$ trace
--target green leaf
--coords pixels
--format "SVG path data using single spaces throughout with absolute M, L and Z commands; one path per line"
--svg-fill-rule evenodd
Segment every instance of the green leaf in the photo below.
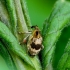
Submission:
M 44 32 L 43 35 L 44 35 L 43 45 L 44 45 L 44 48 L 41 55 L 42 55 L 42 66 L 43 66 L 44 70 L 48 67 L 49 64 L 52 63 L 52 58 L 53 58 L 53 55 L 52 54 L 54 53 L 54 49 L 56 48 L 54 47 L 56 45 L 56 43 L 59 38 L 60 37 L 61 33 L 64 28 L 65 27 L 68 26 L 69 22 L 70 22 L 70 9 L 69 8 L 70 8 L 70 3 L 66 1 L 57 1 L 56 4 L 54 5 L 54 7 L 50 16 L 45 24 L 43 28 L 43 30 Z M 52 53 L 50 54 L 52 47 L 54 48 Z M 49 54 L 52 56 L 50 57 Z M 49 58 L 51 59 L 49 60 Z M 47 25 L 48 25 L 48 26 Z M 47 28 L 47 29 L 46 28 Z M 46 29 L 46 30 L 45 30 Z M 47 63 L 48 62 L 48 63 Z M 43 64 L 44 64 L 44 65 Z
M 12 59 L 12 58 L 9 53 L 8 50 L 7 50 L 5 45 L 3 45 L 3 44 L 0 40 L 0 54 L 4 59 L 9 69 L 10 70 L 17 70 L 17 69 Z
M 18 41 L 17 40 L 6 26 L 6 25 L 1 22 L 0 23 L 0 37 L 6 45 L 9 51 L 11 51 L 23 59 L 23 60 L 34 68 L 34 66 L 29 57 L 21 46 L 20 46 Z

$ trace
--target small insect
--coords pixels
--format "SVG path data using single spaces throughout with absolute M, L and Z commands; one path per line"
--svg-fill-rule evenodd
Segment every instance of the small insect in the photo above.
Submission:
M 27 48 L 30 55 L 33 56 L 37 55 L 44 47 L 42 44 L 42 42 L 43 40 L 39 29 L 38 26 L 34 26 L 30 27 L 34 29 L 33 30 L 31 34 L 24 39 L 24 42 L 28 41 L 27 44 Z

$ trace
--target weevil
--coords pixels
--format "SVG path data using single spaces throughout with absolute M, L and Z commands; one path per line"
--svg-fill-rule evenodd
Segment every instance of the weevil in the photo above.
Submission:
M 25 37 L 23 41 L 24 43 L 27 42 L 26 45 L 27 43 L 27 47 L 28 53 L 32 56 L 34 56 L 38 54 L 44 47 L 42 44 L 43 38 L 42 37 L 39 29 L 38 26 L 31 26 L 32 30 L 33 29 L 31 33 L 32 34 L 30 34 L 26 37 Z

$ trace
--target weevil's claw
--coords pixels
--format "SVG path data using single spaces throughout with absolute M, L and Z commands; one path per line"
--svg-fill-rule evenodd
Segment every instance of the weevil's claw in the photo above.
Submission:
M 28 51 L 28 55 L 33 58 L 35 55 L 31 55 Z

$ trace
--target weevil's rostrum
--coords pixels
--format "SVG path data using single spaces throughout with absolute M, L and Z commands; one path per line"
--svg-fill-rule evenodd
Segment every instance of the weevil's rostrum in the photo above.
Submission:
M 44 48 L 42 44 L 43 39 L 42 38 L 41 33 L 40 35 L 40 31 L 38 27 L 39 26 L 34 26 L 30 27 L 35 29 L 33 30 L 31 35 L 29 37 L 27 45 L 28 51 L 30 55 L 34 56 L 38 54 L 41 50 L 42 49 Z

